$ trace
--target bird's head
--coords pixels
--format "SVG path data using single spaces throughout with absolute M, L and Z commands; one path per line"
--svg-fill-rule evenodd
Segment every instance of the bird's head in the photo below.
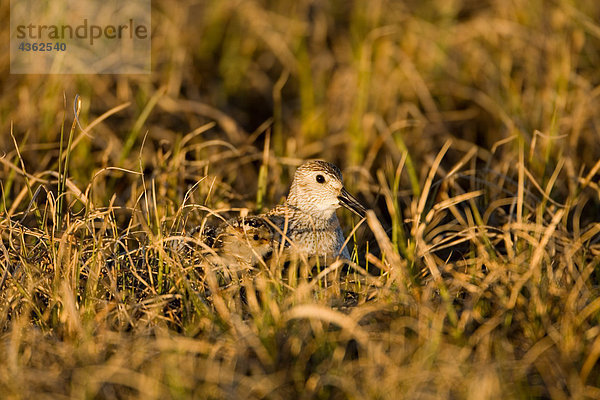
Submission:
M 330 163 L 316 160 L 318 161 L 309 161 L 298 167 L 295 173 L 288 198 L 288 204 L 292 205 L 304 212 L 314 216 L 319 216 L 325 219 L 331 218 L 335 212 L 336 209 L 342 206 L 352 211 L 361 217 L 365 216 L 366 210 L 355 197 L 348 192 L 343 185 L 343 181 L 341 172 L 338 167 Z

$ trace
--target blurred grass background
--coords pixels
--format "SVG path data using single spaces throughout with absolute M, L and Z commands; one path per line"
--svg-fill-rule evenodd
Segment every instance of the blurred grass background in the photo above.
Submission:
M 165 1 L 152 2 L 152 75 L 145 76 L 104 75 L 68 76 L 9 75 L 8 50 L 0 54 L 1 235 L 0 338 L 0 391 L 8 398 L 600 398 L 599 258 L 600 62 L 600 4 L 596 1 L 307 1 Z M 295 167 L 308 158 L 322 158 L 341 166 L 348 188 L 373 209 L 380 222 L 372 218 L 357 231 L 355 261 L 371 273 L 355 288 L 306 280 L 293 285 L 285 277 L 263 273 L 237 285 L 258 296 L 243 305 L 235 291 L 204 293 L 193 263 L 162 245 L 206 218 L 209 210 L 229 215 L 262 211 L 282 201 Z M 148 249 L 144 256 L 123 265 L 114 262 L 114 252 L 141 247 Z M 80 120 L 84 128 L 111 112 L 84 134 L 71 128 L 75 95 L 81 99 Z M 340 213 L 347 233 L 356 223 L 348 213 Z M 9 3 L 0 2 L 0 15 L 8 22 Z M 0 27 L 8 45 L 8 23 Z M 71 132 L 74 145 L 65 149 Z

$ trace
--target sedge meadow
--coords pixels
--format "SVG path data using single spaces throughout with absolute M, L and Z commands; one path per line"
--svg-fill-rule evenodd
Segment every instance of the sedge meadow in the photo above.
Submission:
M 151 75 L 10 75 L 8 51 L 0 54 L 0 327 L 0 397 L 8 399 L 181 399 L 185 398 L 272 399 L 591 399 L 600 397 L 600 2 L 594 0 L 430 1 L 336 1 L 153 0 Z M 182 251 L 181 243 L 200 246 L 187 235 L 193 227 L 233 216 L 262 213 L 284 200 L 295 169 L 305 160 L 317 158 L 337 164 L 343 173 L 346 188 L 371 210 L 364 219 L 338 211 L 353 261 L 348 265 L 267 264 L 221 286 L 203 270 L 194 251 Z M 2 21 L 9 19 L 9 1 L 0 2 Z M 8 41 L 9 27 L 3 23 L 0 30 Z

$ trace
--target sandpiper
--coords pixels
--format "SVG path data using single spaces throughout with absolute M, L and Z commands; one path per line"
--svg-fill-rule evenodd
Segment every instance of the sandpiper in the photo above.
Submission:
M 345 238 L 335 211 L 342 206 L 352 211 L 361 217 L 365 217 L 366 209 L 344 188 L 341 171 L 333 164 L 323 161 L 317 160 L 306 162 L 297 168 L 285 203 L 276 207 L 267 213 L 257 216 L 235 218 L 224 222 L 216 228 L 208 228 L 203 234 L 206 244 L 215 249 L 220 262 L 209 258 L 213 264 L 247 268 L 255 266 L 263 259 L 269 258 L 278 249 L 284 249 L 284 260 L 296 256 L 303 256 L 307 258 L 317 258 L 331 261 L 338 257 L 350 259 L 350 254 L 344 245 Z
M 342 206 L 357 214 L 361 218 L 365 216 L 366 210 L 355 197 L 345 189 L 341 172 L 337 166 L 328 162 L 317 160 L 306 162 L 297 168 L 285 203 L 268 212 L 265 216 L 283 232 L 287 240 L 292 241 L 287 247 L 291 253 L 297 252 L 309 257 L 317 257 L 332 260 L 339 256 L 346 259 L 350 259 L 350 254 L 344 244 L 345 238 L 335 211 Z

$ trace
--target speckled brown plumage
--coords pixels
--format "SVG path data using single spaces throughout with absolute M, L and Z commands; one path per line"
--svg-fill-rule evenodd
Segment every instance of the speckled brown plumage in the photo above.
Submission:
M 213 249 L 215 254 L 207 253 L 207 258 L 211 263 L 240 269 L 253 267 L 261 261 L 269 258 L 272 254 L 274 246 L 274 240 L 276 233 L 271 225 L 263 218 L 258 216 L 232 218 L 216 227 L 206 229 L 203 234 L 205 243 Z

